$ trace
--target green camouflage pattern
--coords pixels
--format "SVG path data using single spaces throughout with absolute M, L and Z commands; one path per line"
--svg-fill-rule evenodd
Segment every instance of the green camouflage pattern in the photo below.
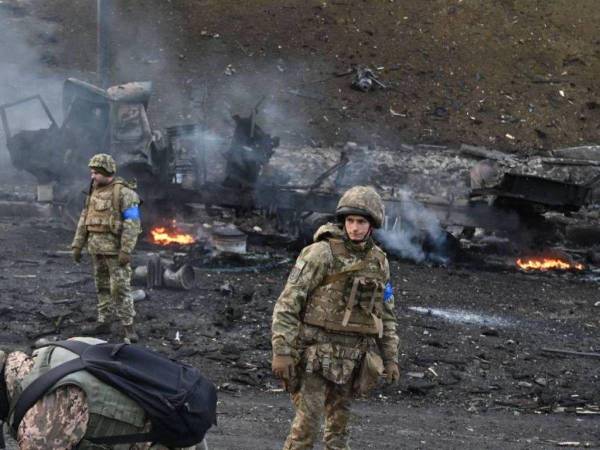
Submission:
M 304 248 L 297 259 L 286 284 L 274 308 L 272 324 L 272 344 L 273 352 L 278 355 L 291 355 L 299 360 L 301 351 L 300 332 L 303 325 L 301 317 L 306 309 L 310 296 L 318 287 L 320 291 L 334 289 L 334 285 L 321 286 L 324 278 L 335 270 L 343 269 L 343 267 L 334 267 L 334 258 L 327 238 L 344 238 L 344 233 L 339 226 L 332 224 L 327 224 L 319 228 L 315 236 L 316 242 Z M 377 343 L 381 349 L 383 360 L 397 362 L 398 345 L 399 341 L 396 331 L 396 319 L 394 309 L 394 297 L 383 304 L 382 316 L 383 326 L 383 338 L 377 339 Z M 358 244 L 348 243 L 349 249 L 354 248 L 354 256 L 345 263 L 349 265 L 356 261 L 355 256 L 365 254 L 365 249 Z M 386 258 L 383 279 L 389 280 L 389 266 Z M 370 239 L 364 245 L 374 245 Z M 367 270 L 383 270 L 377 267 Z
M 85 400 L 85 396 L 79 388 L 72 386 L 68 386 L 49 393 L 37 402 L 26 413 L 17 430 L 16 440 L 21 450 L 69 449 L 74 448 L 83 437 L 89 417 Z M 8 355 L 5 371 L 5 378 L 10 400 L 20 393 L 20 383 L 29 373 L 33 367 L 35 361 L 23 352 L 13 352 Z
M 88 167 L 93 168 L 100 168 L 111 174 L 115 174 L 117 170 L 116 162 L 112 156 L 108 154 L 100 153 L 100 154 L 93 155 L 88 164 Z
M 332 383 L 318 375 L 309 373 L 303 375 L 300 388 L 296 393 L 292 394 L 292 399 L 296 412 L 291 428 L 284 445 L 283 450 L 299 450 L 312 449 L 317 439 L 323 412 L 325 412 L 325 423 L 323 439 L 326 450 L 344 450 L 349 449 L 348 442 L 349 437 L 348 424 L 350 415 L 351 391 L 351 382 L 343 384 Z
M 361 245 L 340 239 L 329 239 L 330 249 L 333 256 L 330 272 L 321 285 L 311 292 L 310 299 L 304 311 L 303 322 L 333 331 L 366 335 L 378 335 L 383 333 L 382 325 L 383 295 L 386 283 L 389 277 L 389 271 L 385 254 L 370 239 Z M 353 303 L 350 316 L 346 316 L 347 307 L 349 301 Z M 336 274 L 341 278 L 332 279 Z
M 135 313 L 133 301 L 131 295 L 131 280 L 132 270 L 130 264 L 119 266 L 118 257 L 119 252 L 131 254 L 134 249 L 141 230 L 140 221 L 128 219 L 120 222 L 116 233 L 108 231 L 104 232 L 88 231 L 86 224 L 87 210 L 90 206 L 105 203 L 108 207 L 112 208 L 113 189 L 119 184 L 121 185 L 118 202 L 119 210 L 119 215 L 128 208 L 139 205 L 140 201 L 136 192 L 125 184 L 123 180 L 116 178 L 110 185 L 94 190 L 84 209 L 81 214 L 72 244 L 72 248 L 81 248 L 87 245 L 87 249 L 92 259 L 93 273 L 98 301 L 98 322 L 108 322 L 114 313 L 124 326 L 128 326 L 133 324 Z
M 117 233 L 109 232 L 89 232 L 86 226 L 86 220 L 88 213 L 88 208 L 93 204 L 97 204 L 106 203 L 108 207 L 112 207 L 112 190 L 118 184 L 124 184 L 121 188 L 118 202 L 119 204 L 119 215 L 124 211 L 129 208 L 140 204 L 140 199 L 136 192 L 125 184 L 122 179 L 116 178 L 112 183 L 107 186 L 94 189 L 84 208 L 81 213 L 71 247 L 82 248 L 87 245 L 88 253 L 93 254 L 116 255 L 121 251 L 130 254 L 134 250 L 138 237 L 141 232 L 141 225 L 139 220 L 123 220 L 118 228 Z M 99 197 L 99 200 L 95 201 L 95 197 Z
M 339 200 L 336 210 L 336 214 L 338 217 L 351 214 L 364 215 L 372 218 L 374 228 L 380 228 L 383 222 L 385 214 L 384 204 L 380 196 L 375 189 L 369 186 L 355 186 L 346 191 Z
M 84 391 L 75 385 L 68 385 L 60 387 L 45 395 L 28 410 L 18 428 L 16 438 L 20 450 L 69 450 L 76 447 L 82 450 L 97 450 L 104 449 L 127 450 L 169 450 L 161 444 L 140 443 L 109 446 L 92 444 L 86 441 L 81 442 L 87 432 L 90 417 L 88 404 Z M 29 374 L 34 365 L 34 359 L 21 352 L 13 352 L 8 355 L 5 370 L 5 378 L 10 401 L 19 394 L 21 381 Z M 144 429 L 139 431 L 150 431 L 150 422 L 146 421 Z M 180 450 L 195 450 L 195 446 Z
M 98 318 L 98 322 L 109 322 L 114 313 L 124 326 L 133 325 L 134 321 L 135 313 L 134 303 L 131 294 L 131 280 L 132 270 L 130 264 L 123 266 L 119 265 L 118 257 L 113 255 L 100 255 L 92 254 L 93 277 L 95 282 L 98 302 L 97 304 Z
M 274 355 L 291 355 L 297 363 L 295 379 L 289 383 L 295 387 L 291 394 L 296 414 L 284 446 L 285 450 L 312 449 L 319 431 L 322 415 L 325 411 L 324 443 L 327 450 L 348 449 L 348 423 L 351 399 L 355 394 L 353 385 L 361 363 L 367 351 L 378 347 L 383 355 L 384 360 L 397 362 L 398 357 L 398 341 L 393 297 L 383 304 L 382 318 L 383 324 L 383 337 L 353 333 L 342 333 L 303 322 L 304 314 L 316 291 L 322 292 L 322 299 L 333 298 L 327 295 L 327 289 L 334 289 L 334 284 L 324 284 L 325 278 L 364 258 L 375 245 L 370 238 L 366 242 L 359 244 L 346 240 L 344 244 L 349 251 L 347 260 L 336 261 L 328 239 L 344 239 L 345 233 L 339 225 L 327 224 L 318 229 L 314 237 L 315 242 L 302 250 L 274 307 L 272 323 L 272 346 Z M 364 271 L 381 271 L 381 279 L 388 281 L 390 275 L 387 260 L 382 252 L 385 264 L 376 263 L 374 267 L 366 266 Z

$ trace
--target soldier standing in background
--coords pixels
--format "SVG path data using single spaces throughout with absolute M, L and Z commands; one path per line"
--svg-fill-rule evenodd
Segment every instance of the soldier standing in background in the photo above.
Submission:
M 134 343 L 139 340 L 134 328 L 134 319 L 135 313 L 130 285 L 132 272 L 130 264 L 131 255 L 141 231 L 139 205 L 140 200 L 137 194 L 126 181 L 115 176 L 117 167 L 114 160 L 109 154 L 95 154 L 88 163 L 91 173 L 91 184 L 90 193 L 80 217 L 72 244 L 74 262 L 80 263 L 83 246 L 87 245 L 88 252 L 91 256 L 98 300 L 97 308 L 98 312 L 97 323 L 90 331 L 94 335 L 111 333 L 110 320 L 114 311 L 123 326 L 125 342 Z
M 351 397 L 367 394 L 377 383 L 380 376 L 384 374 L 388 382 L 397 382 L 399 378 L 398 357 L 398 339 L 388 261 L 384 252 L 373 243 L 372 230 L 381 226 L 384 215 L 384 206 L 379 194 L 371 187 L 356 186 L 348 190 L 340 199 L 336 211 L 340 224 L 326 224 L 317 230 L 313 244 L 303 249 L 274 308 L 272 326 L 273 374 L 282 380 L 291 394 L 296 414 L 283 450 L 312 449 L 319 431 L 322 413 L 325 412 L 324 442 L 327 450 L 348 449 L 348 424 Z

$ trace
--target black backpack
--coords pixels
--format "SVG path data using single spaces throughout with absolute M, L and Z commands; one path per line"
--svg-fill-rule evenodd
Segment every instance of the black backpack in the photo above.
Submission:
M 215 386 L 200 374 L 196 368 L 170 359 L 143 347 L 134 345 L 102 343 L 93 345 L 74 340 L 55 342 L 50 345 L 62 347 L 80 356 L 53 368 L 35 380 L 23 391 L 14 408 L 14 416 L 12 426 L 15 432 L 25 414 L 48 389 L 66 375 L 83 369 L 118 390 L 135 401 L 145 412 L 152 425 L 151 432 L 93 438 L 84 438 L 94 443 L 112 445 L 124 443 L 145 442 L 157 442 L 169 447 L 185 447 L 195 445 L 204 439 L 205 434 L 212 425 L 216 425 L 216 408 L 217 398 Z

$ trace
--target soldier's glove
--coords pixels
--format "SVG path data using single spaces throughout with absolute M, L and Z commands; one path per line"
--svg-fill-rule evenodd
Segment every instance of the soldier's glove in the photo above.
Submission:
M 131 255 L 125 252 L 121 251 L 118 255 L 118 262 L 120 266 L 125 266 L 131 262 Z
M 398 382 L 400 376 L 398 364 L 394 362 L 387 362 L 385 365 L 385 370 L 384 368 L 385 373 L 386 381 L 389 384 L 394 384 Z
M 289 381 L 290 379 L 294 377 L 294 370 L 295 365 L 294 360 L 291 356 L 287 355 L 273 355 L 272 362 L 272 371 L 275 376 L 285 381 Z
M 72 256 L 75 263 L 80 263 L 82 256 L 82 249 L 79 247 L 73 247 L 72 250 Z

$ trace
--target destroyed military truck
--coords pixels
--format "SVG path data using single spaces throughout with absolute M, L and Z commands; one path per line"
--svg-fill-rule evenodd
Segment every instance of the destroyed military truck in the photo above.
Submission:
M 210 154 L 206 137 L 210 134 L 201 124 L 186 124 L 167 127 L 165 134 L 151 129 L 147 114 L 152 85 L 148 82 L 134 82 L 103 89 L 73 78 L 65 81 L 63 93 L 63 120 L 60 126 L 40 95 L 0 106 L 0 115 L 13 165 L 36 176 L 39 183 L 54 186 L 54 201 L 72 221 L 76 220 L 90 179 L 86 167 L 90 157 L 97 152 L 111 153 L 119 166 L 118 175 L 130 180 L 135 177 L 138 190 L 145 204 L 143 217 L 147 225 L 156 223 L 158 218 L 169 219 L 188 204 L 197 203 L 234 208 L 238 212 L 258 210 L 276 221 L 276 229 L 296 238 L 310 239 L 315 228 L 330 218 L 342 190 L 361 181 L 352 175 L 352 169 L 362 171 L 362 163 L 344 150 L 340 152 L 338 161 L 329 160 L 328 167 L 318 165 L 322 173 L 302 178 L 301 184 L 289 183 L 269 172 L 269 164 L 280 139 L 269 135 L 256 122 L 260 101 L 246 117 L 232 115 L 234 129 L 229 147 L 212 148 Z M 471 198 L 422 197 L 417 199 L 442 227 L 481 228 L 514 234 L 523 225 L 538 227 L 544 211 L 575 211 L 591 202 L 591 184 L 577 185 L 534 176 L 505 173 L 503 181 L 483 186 L 471 186 Z M 399 186 L 383 186 L 389 194 L 385 200 L 386 212 L 383 230 L 409 229 L 424 230 L 423 243 L 431 233 L 429 224 L 418 223 L 411 214 L 413 200 L 401 198 L 393 193 Z M 45 118 L 46 128 L 31 120 L 36 115 Z M 333 180 L 333 187 L 323 189 L 325 179 Z M 297 158 L 304 158 L 315 149 L 308 153 L 298 152 Z M 498 201 L 490 202 L 485 198 L 491 196 Z M 373 163 L 373 157 L 364 160 Z
M 160 203 L 164 214 L 165 206 L 175 207 L 189 201 L 204 201 L 246 208 L 254 206 L 252 188 L 256 182 L 262 166 L 267 163 L 279 141 L 263 131 L 256 122 L 257 106 L 248 117 L 233 116 L 236 126 L 230 149 L 223 155 L 226 165 L 224 182 L 216 184 L 208 182 L 206 156 L 197 137 L 203 130 L 199 124 L 189 124 L 167 127 L 165 137 L 161 132 L 151 130 L 147 110 L 152 88 L 152 82 L 134 82 L 110 87 L 106 90 L 70 77 L 64 82 L 62 111 L 64 119 L 60 125 L 41 96 L 37 95 L 0 106 L 0 114 L 12 163 L 15 168 L 34 174 L 40 184 L 51 184 L 54 189 L 54 201 L 65 204 L 72 215 L 82 204 L 81 192 L 89 181 L 87 164 L 91 156 L 97 153 L 111 153 L 117 162 L 119 176 L 136 180 L 138 189 L 147 206 L 146 211 L 151 210 L 154 203 Z
M 135 82 L 109 88 L 104 90 L 82 81 L 70 78 L 65 82 L 63 92 L 63 122 L 60 126 L 41 96 L 36 96 L 0 106 L 0 115 L 5 132 L 11 161 L 16 168 L 33 174 L 40 183 L 70 183 L 74 178 L 85 179 L 87 174 L 84 169 L 92 155 L 99 152 L 112 153 L 123 172 L 132 169 L 136 172 L 151 171 L 151 155 L 153 138 L 146 112 L 151 90 L 151 82 Z M 31 117 L 45 116 L 49 127 L 35 130 L 27 129 Z

